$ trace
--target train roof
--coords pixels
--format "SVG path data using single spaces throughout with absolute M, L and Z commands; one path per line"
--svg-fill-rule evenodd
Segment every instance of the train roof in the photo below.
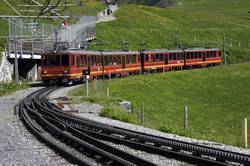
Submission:
M 94 55 L 128 55 L 135 54 L 139 54 L 139 52 L 137 51 L 95 51 L 79 50 L 66 50 L 64 51 L 59 52 L 62 53 L 68 54 L 66 53 L 73 54 L 79 54 Z
M 57 53 L 58 54 L 75 54 L 92 55 L 131 55 L 140 54 L 140 51 L 97 51 L 79 50 L 64 50 Z M 207 51 L 218 51 L 221 49 L 217 48 L 211 48 L 207 49 L 203 48 L 186 48 L 188 49 L 171 50 L 164 49 L 146 50 L 142 52 L 150 54 L 153 53 L 164 53 L 168 52 L 173 53 L 179 52 L 180 53 L 184 51 L 187 52 Z
M 217 51 L 221 49 L 216 48 L 208 48 L 210 49 L 202 48 L 188 48 L 184 50 L 186 51 L 184 52 L 191 52 L 204 51 Z
M 152 50 L 148 50 L 142 51 L 145 53 L 163 53 L 168 52 L 168 49 L 150 49 Z

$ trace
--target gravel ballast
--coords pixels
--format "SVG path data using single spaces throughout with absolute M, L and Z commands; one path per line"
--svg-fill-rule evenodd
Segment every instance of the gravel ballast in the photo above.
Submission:
M 18 118 L 18 116 L 14 115 L 14 107 L 19 101 L 21 99 L 25 97 L 29 94 L 43 87 L 37 87 L 35 88 L 31 88 L 24 90 L 18 91 L 10 95 L 0 97 L 0 157 L 0 165 L 71 165 L 68 162 L 59 156 L 45 145 L 41 143 L 29 132 Z

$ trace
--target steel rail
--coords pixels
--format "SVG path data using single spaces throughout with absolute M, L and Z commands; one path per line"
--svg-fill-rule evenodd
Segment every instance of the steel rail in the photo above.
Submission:
M 71 152 L 55 142 L 51 141 L 51 140 L 38 125 L 34 123 L 27 111 L 27 105 L 26 105 L 28 101 L 35 93 L 30 95 L 20 102 L 19 109 L 19 115 L 21 119 L 24 124 L 29 130 L 31 132 L 39 139 L 44 142 L 50 147 L 58 152 L 74 163 L 80 164 L 81 165 L 88 166 L 92 165 L 92 164 L 72 154 Z M 38 92 L 39 91 L 35 92 L 38 93 Z
M 75 157 L 70 151 L 52 141 L 47 137 L 48 133 L 58 139 L 66 141 L 67 145 L 77 149 L 78 151 L 83 152 L 87 154 L 92 156 L 93 158 L 106 165 L 126 165 L 130 166 L 137 165 L 144 165 L 155 166 L 155 164 L 132 155 L 114 148 L 100 141 L 80 132 L 76 130 L 70 126 L 65 124 L 58 120 L 56 116 L 50 113 L 44 114 L 46 115 L 40 113 L 39 106 L 37 109 L 37 103 L 41 102 L 43 98 L 47 96 L 55 88 L 45 88 L 34 93 L 30 95 L 22 101 L 20 102 L 19 109 L 19 115 L 27 128 L 36 136 L 54 149 L 67 156 L 74 163 L 81 165 L 91 165 L 90 163 L 85 161 L 79 157 Z
M 59 128 L 61 128 L 64 132 L 68 131 L 70 133 L 74 136 L 90 144 L 96 145 L 94 146 L 96 147 L 105 150 L 105 152 L 107 152 L 115 154 L 117 156 L 111 156 L 114 157 L 118 156 L 116 157 L 124 158 L 127 160 L 133 162 L 129 164 L 135 163 L 137 165 L 146 165 L 150 166 L 150 165 L 154 166 L 156 164 L 151 163 L 140 158 L 135 156 L 133 156 L 120 150 L 119 150 L 100 141 L 95 138 L 85 134 L 75 129 L 69 125 L 66 124 L 52 114 L 48 112 L 42 112 L 41 114 L 44 116 L 45 120 L 41 117 L 38 118 L 43 119 L 42 125 L 49 123 L 44 121 L 46 120 L 45 119 L 49 119 L 47 120 L 52 121 L 53 124 Z M 48 127 L 53 128 L 53 126 L 50 126 Z M 52 118 L 49 117 L 51 116 Z M 125 162 L 124 160 L 123 162 Z

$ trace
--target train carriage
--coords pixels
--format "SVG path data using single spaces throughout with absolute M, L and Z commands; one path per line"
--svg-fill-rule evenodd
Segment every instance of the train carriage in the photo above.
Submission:
M 204 49 L 189 49 L 169 50 L 163 49 L 159 50 L 139 51 L 101 51 L 103 52 L 95 51 L 71 50 L 62 51 L 56 54 L 47 54 L 42 56 L 42 64 L 41 77 L 44 82 L 61 82 L 71 84 L 74 82 L 84 80 L 84 76 L 83 71 L 90 71 L 90 79 L 101 77 L 109 76 L 125 76 L 131 74 L 147 71 L 147 72 L 152 71 L 156 72 L 173 70 L 190 68 L 197 67 L 204 67 L 214 65 L 218 65 L 222 62 L 221 55 L 221 50 L 216 48 L 214 49 Z
M 168 53 L 168 58 L 167 56 L 168 62 L 168 66 L 172 69 L 170 70 L 177 69 L 182 69 L 185 65 L 186 58 L 185 57 L 185 52 L 182 50 L 169 50 Z
M 168 61 L 167 62 L 168 56 L 168 50 L 164 49 L 160 49 L 162 50 L 155 50 L 145 51 L 144 54 L 144 62 L 143 67 L 144 65 L 144 70 L 160 71 L 164 71 L 166 70 L 165 68 Z

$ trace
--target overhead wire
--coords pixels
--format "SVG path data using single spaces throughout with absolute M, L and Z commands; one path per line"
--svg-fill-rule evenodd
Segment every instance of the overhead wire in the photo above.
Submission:
M 3 1 L 11 8 L 20 16 L 22 15 L 16 10 L 18 9 L 16 9 L 6 0 Z

